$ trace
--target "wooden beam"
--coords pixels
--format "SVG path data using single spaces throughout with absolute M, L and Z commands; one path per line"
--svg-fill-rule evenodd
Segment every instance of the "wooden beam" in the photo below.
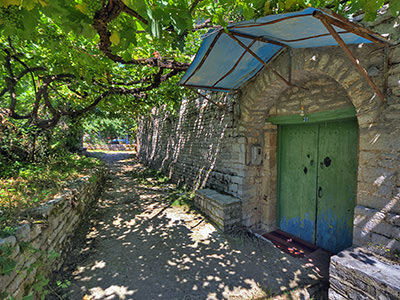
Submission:
M 285 79 L 284 77 L 271 67 L 254 52 L 247 46 L 236 37 L 233 33 L 230 32 L 226 33 L 242 47 L 247 50 L 247 52 L 257 59 L 260 63 L 264 65 L 264 67 L 268 68 L 270 70 L 278 77 L 283 81 L 289 86 L 295 86 Z
M 382 102 L 386 102 L 385 98 L 383 94 L 369 76 L 366 70 L 360 65 L 359 61 L 350 50 L 342 39 L 332 26 L 327 19 L 323 18 L 320 19 L 323 24 L 340 46 L 348 57 L 356 67 L 364 78 L 365 78 L 367 82 L 380 98 L 381 98 Z

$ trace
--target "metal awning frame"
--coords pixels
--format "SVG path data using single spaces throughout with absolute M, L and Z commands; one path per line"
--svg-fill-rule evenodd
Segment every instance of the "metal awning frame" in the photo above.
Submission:
M 382 102 L 387 102 L 384 95 L 370 77 L 364 67 L 362 67 L 358 60 L 340 36 L 339 34 L 350 32 L 369 40 L 374 43 L 384 46 L 386 51 L 391 42 L 378 34 L 371 31 L 349 21 L 343 17 L 331 11 L 320 9 L 321 11 L 316 10 L 312 14 L 308 14 L 289 16 L 284 18 L 262 23 L 252 24 L 233 24 L 229 26 L 226 31 L 221 28 L 216 35 L 199 64 L 189 77 L 185 81 L 182 86 L 192 89 L 205 89 L 217 91 L 226 90 L 227 93 L 233 89 L 221 88 L 217 88 L 216 85 L 230 74 L 232 73 L 246 53 L 248 53 L 258 60 L 261 64 L 272 72 L 288 86 L 295 86 L 291 81 L 291 63 L 289 69 L 289 80 L 285 79 L 282 75 L 269 65 L 272 60 L 281 54 L 284 49 L 292 49 L 283 42 L 289 42 L 298 41 L 331 35 L 336 41 L 346 55 L 365 79 L 369 85 L 379 97 Z M 244 51 L 232 68 L 221 77 L 211 86 L 188 85 L 186 84 L 195 73 L 199 70 L 206 60 L 222 33 L 225 33 L 244 49 Z M 241 28 L 263 26 L 279 22 L 291 18 L 305 17 L 303 16 L 312 16 L 320 20 L 329 33 L 293 40 L 285 40 L 277 41 L 258 36 L 254 36 L 237 32 L 235 32 L 235 28 Z M 265 61 L 249 48 L 257 41 L 277 45 L 283 48 L 275 54 L 267 61 Z M 244 37 L 252 40 L 248 47 L 237 38 Z M 337 32 L 332 26 L 335 26 L 344 30 L 344 31 Z M 260 69 L 252 78 L 262 70 Z M 383 67 L 386 71 L 387 66 Z M 237 91 L 240 87 L 233 90 Z M 388 59 L 385 59 L 385 65 Z M 386 91 L 386 85 L 383 90 Z M 387 84 L 387 79 L 384 84 Z

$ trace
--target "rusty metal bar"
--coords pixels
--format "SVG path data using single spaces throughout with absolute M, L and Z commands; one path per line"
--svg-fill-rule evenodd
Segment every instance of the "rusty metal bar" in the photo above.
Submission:
M 227 34 L 234 40 L 242 47 L 245 49 L 262 64 L 267 68 L 271 70 L 272 72 L 289 86 L 295 86 L 285 79 L 284 77 L 271 67 L 255 53 L 250 49 L 235 36 L 232 33 L 228 32 Z
M 246 34 L 233 31 L 229 30 L 229 32 L 236 36 L 238 36 L 254 40 L 272 44 L 287 48 L 289 47 L 287 45 L 280 42 L 276 41 L 263 37 L 258 37 Z
M 233 89 L 224 88 L 220 88 L 214 87 L 214 88 L 210 86 L 198 85 L 194 85 L 188 84 L 190 85 L 180 85 L 188 88 L 192 88 L 207 89 L 219 91 L 226 91 L 228 92 L 232 90 Z
M 384 75 L 383 90 L 383 94 L 386 95 L 387 95 L 388 84 L 388 80 L 389 62 L 389 48 L 387 44 L 384 49 Z
M 317 38 L 326 36 L 330 36 L 330 34 L 328 33 L 324 34 L 323 34 L 302 38 L 290 40 L 279 39 L 279 41 L 287 43 L 297 42 L 299 41 L 303 41 L 305 40 Z M 348 31 L 342 31 L 337 33 L 341 34 L 344 34 L 351 33 Z
M 338 19 L 344 23 L 354 28 L 355 27 L 369 35 L 374 37 L 381 41 L 390 45 L 394 44 L 389 40 L 379 34 L 378 34 L 359 25 L 349 21 L 349 20 L 335 12 L 331 10 L 323 8 L 318 8 L 321 10 L 334 18 Z
M 233 72 L 234 70 L 240 62 L 241 60 L 248 51 L 246 50 L 245 50 L 234 65 L 229 71 L 216 82 L 214 83 L 212 87 L 214 87 L 220 82 Z M 257 40 L 253 40 L 251 44 L 249 45 L 250 49 L 256 41 Z
M 358 60 L 346 45 L 339 35 L 332 26 L 327 19 L 323 18 L 320 19 L 320 20 L 336 41 L 359 71 L 361 74 L 366 80 L 370 86 L 376 93 L 381 99 L 384 102 L 386 102 L 384 95 L 382 93 L 373 81 L 372 81 L 367 72 L 360 64 Z
M 327 21 L 331 26 L 333 25 L 353 33 L 358 35 L 371 41 L 378 44 L 383 45 L 390 42 L 384 38 L 362 27 L 348 21 L 341 18 L 338 21 L 338 19 L 325 14 L 320 11 L 314 11 L 313 16 L 317 18 L 322 21 L 323 20 L 325 21 L 324 26 Z
M 221 31 L 223 30 L 219 31 L 211 44 L 207 50 L 207 51 L 199 64 L 189 77 L 187 78 L 183 84 L 184 86 L 191 78 L 201 67 L 204 63 L 214 46 L 217 41 L 221 35 L 223 31 Z
M 270 62 L 285 51 L 288 48 L 281 48 L 278 52 L 273 55 L 266 63 L 268 64 Z M 251 80 L 260 73 L 263 69 L 261 67 L 255 74 L 246 80 L 246 82 L 249 82 Z M 241 84 L 241 85 L 235 88 L 235 91 L 241 87 L 244 83 Z
M 230 27 L 228 27 L 228 30 L 232 28 L 243 28 L 256 27 L 263 26 L 280 22 L 288 19 L 299 18 L 299 17 L 312 16 L 312 14 L 304 14 L 302 15 L 298 15 L 290 16 L 275 20 L 267 22 L 251 24 L 243 25 L 234 25 Z
M 288 65 L 289 70 L 288 75 L 289 79 L 288 79 L 291 84 L 292 80 L 292 65 L 293 53 L 292 48 L 289 48 L 289 67 Z

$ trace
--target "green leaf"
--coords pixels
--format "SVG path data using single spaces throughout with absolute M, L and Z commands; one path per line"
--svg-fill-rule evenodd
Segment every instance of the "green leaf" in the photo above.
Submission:
M 154 20 L 152 20 L 151 23 L 151 30 L 152 36 L 158 39 L 161 37 L 161 29 L 159 24 L 158 21 Z
M 392 0 L 389 4 L 389 8 L 393 16 L 397 17 L 398 15 L 399 17 L 400 11 L 400 1 Z
M 113 31 L 110 37 L 110 41 L 115 45 L 118 45 L 120 43 L 120 39 L 119 35 L 117 31 Z
M 250 20 L 250 19 L 254 18 L 254 10 L 251 9 L 248 5 L 244 5 L 243 8 L 243 15 L 246 20 Z
M 184 19 L 177 14 L 171 14 L 171 20 L 174 27 L 177 32 L 178 35 L 180 35 L 187 29 L 187 25 L 185 19 Z
M 130 61 L 132 59 L 132 55 L 131 54 L 129 51 L 126 51 L 122 53 L 122 56 L 125 61 Z
M 2 273 L 6 275 L 10 275 L 15 269 L 17 264 L 16 261 L 13 260 L 9 258 L 5 258 L 2 262 L 1 260 L 0 268 L 1 266 Z

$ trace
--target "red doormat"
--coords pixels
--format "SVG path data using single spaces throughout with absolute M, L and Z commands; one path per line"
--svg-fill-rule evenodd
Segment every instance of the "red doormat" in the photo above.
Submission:
M 263 234 L 261 235 L 271 241 L 273 244 L 281 250 L 289 254 L 294 257 L 304 257 L 318 249 L 318 247 L 308 242 L 302 240 L 290 234 L 280 230 L 276 230 L 271 232 Z

